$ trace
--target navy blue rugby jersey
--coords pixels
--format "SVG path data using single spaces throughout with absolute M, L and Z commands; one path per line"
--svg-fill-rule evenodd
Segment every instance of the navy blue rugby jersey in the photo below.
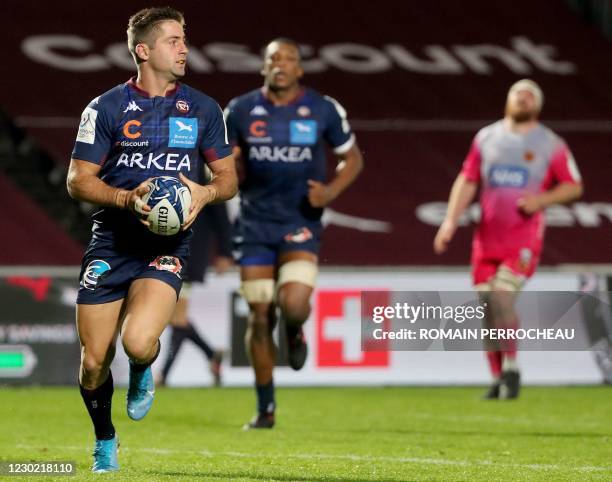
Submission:
M 163 97 L 152 97 L 146 92 L 138 88 L 133 78 L 127 82 L 119 85 L 91 101 L 82 114 L 72 158 L 91 162 L 101 166 L 99 176 L 106 183 L 114 187 L 132 189 L 149 177 L 162 176 L 178 177 L 179 171 L 196 182 L 200 182 L 200 174 L 203 169 L 203 162 L 212 162 L 230 155 L 231 150 L 221 109 L 215 101 L 201 92 L 181 83 Z M 129 211 L 104 207 L 93 214 L 94 236 L 116 237 L 119 232 L 129 235 L 137 234 L 154 240 L 163 238 L 149 233 Z
M 297 98 L 287 106 L 276 106 L 266 97 L 261 88 L 231 100 L 225 112 L 230 142 L 240 147 L 244 161 L 245 177 L 240 186 L 241 206 L 241 217 L 246 220 L 257 220 L 279 222 L 303 220 L 308 221 L 319 221 L 323 209 L 315 209 L 308 203 L 308 179 L 325 182 L 326 172 L 326 146 L 331 147 L 337 155 L 348 151 L 356 141 L 346 117 L 346 112 L 338 102 L 330 97 L 324 96 L 311 89 L 303 88 Z

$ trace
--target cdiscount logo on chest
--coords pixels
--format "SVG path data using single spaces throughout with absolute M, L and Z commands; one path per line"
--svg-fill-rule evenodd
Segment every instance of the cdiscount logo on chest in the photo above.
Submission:
M 196 147 L 196 145 L 198 134 L 198 118 L 174 117 L 169 117 L 169 140 L 168 147 L 185 148 L 191 149 Z

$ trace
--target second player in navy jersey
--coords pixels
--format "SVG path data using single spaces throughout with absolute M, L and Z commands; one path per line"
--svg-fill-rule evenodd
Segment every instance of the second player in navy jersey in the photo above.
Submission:
M 330 203 L 354 181 L 362 168 L 363 161 L 343 108 L 336 100 L 299 85 L 303 73 L 298 45 L 292 40 L 281 38 L 269 43 L 265 50 L 263 70 L 264 86 L 232 100 L 225 111 L 230 141 L 235 147 L 241 178 L 240 189 L 241 211 L 235 226 L 235 255 L 241 267 L 242 293 L 249 305 L 250 311 L 246 340 L 247 350 L 255 372 L 258 413 L 246 428 L 271 428 L 274 424 L 275 401 L 272 371 L 275 363 L 275 347 L 271 337 L 277 310 L 283 319 L 287 333 L 290 365 L 298 371 L 304 365 L 307 353 L 302 327 L 310 313 L 310 300 L 315 284 L 322 226 L 320 221 L 324 207 Z M 326 160 L 329 147 L 342 160 L 335 176 L 329 183 L 326 179 Z
M 66 183 L 73 198 L 101 207 L 93 216 L 92 238 L 83 260 L 77 304 L 77 328 L 81 346 L 80 391 L 94 426 L 95 440 L 93 472 L 104 472 L 118 470 L 117 454 L 118 440 L 111 419 L 113 383 L 110 367 L 119 333 L 130 363 L 127 411 L 130 418 L 140 420 L 148 413 L 154 397 L 154 385 L 150 366 L 159 354 L 159 338 L 174 310 L 189 252 L 188 247 L 189 228 L 204 205 L 230 198 L 235 194 L 237 181 L 224 121 L 219 106 L 207 96 L 179 82 L 185 73 L 187 53 L 182 13 L 168 7 L 143 9 L 130 18 L 128 29 L 128 46 L 137 65 L 138 76 L 93 100 L 83 111 Z M 191 191 L 192 205 L 179 235 L 164 237 L 150 233 L 146 226 L 148 208 L 140 197 L 147 191 L 147 179 L 161 174 L 179 178 Z M 214 176 L 206 187 L 195 182 L 205 159 Z
M 276 106 L 265 90 L 256 89 L 231 101 L 226 110 L 229 136 L 240 150 L 244 169 L 244 179 L 240 186 L 242 219 L 278 223 L 296 220 L 308 223 L 318 222 L 322 214 L 322 206 L 314 206 L 308 202 L 309 180 L 325 183 L 328 145 L 340 156 L 347 153 L 354 145 L 355 138 L 346 119 L 346 113 L 338 102 L 311 89 L 300 87 L 294 99 L 286 105 Z

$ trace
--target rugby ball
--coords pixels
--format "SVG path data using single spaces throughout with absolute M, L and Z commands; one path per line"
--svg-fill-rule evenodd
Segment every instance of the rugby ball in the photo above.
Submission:
M 166 236 L 176 235 L 180 230 L 182 224 L 189 214 L 191 203 L 191 196 L 189 188 L 178 179 L 170 176 L 153 177 L 149 182 L 149 191 L 142 198 L 143 202 L 152 208 L 147 219 L 149 223 L 148 229 L 157 235 Z

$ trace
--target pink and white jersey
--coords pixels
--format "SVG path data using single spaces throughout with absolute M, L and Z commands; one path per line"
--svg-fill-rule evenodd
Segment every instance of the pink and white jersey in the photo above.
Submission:
M 526 193 L 539 193 L 550 189 L 560 182 L 580 183 L 581 179 L 572 154 L 565 142 L 550 129 L 540 124 L 526 134 L 517 134 L 509 131 L 501 120 L 480 130 L 475 137 L 461 171 L 465 178 L 481 184 L 481 220 L 474 237 L 473 250 L 480 255 L 494 258 L 508 256 L 522 249 L 529 249 L 533 255 L 540 255 L 544 231 L 544 212 L 539 212 L 533 215 L 526 215 L 517 206 L 518 200 Z

